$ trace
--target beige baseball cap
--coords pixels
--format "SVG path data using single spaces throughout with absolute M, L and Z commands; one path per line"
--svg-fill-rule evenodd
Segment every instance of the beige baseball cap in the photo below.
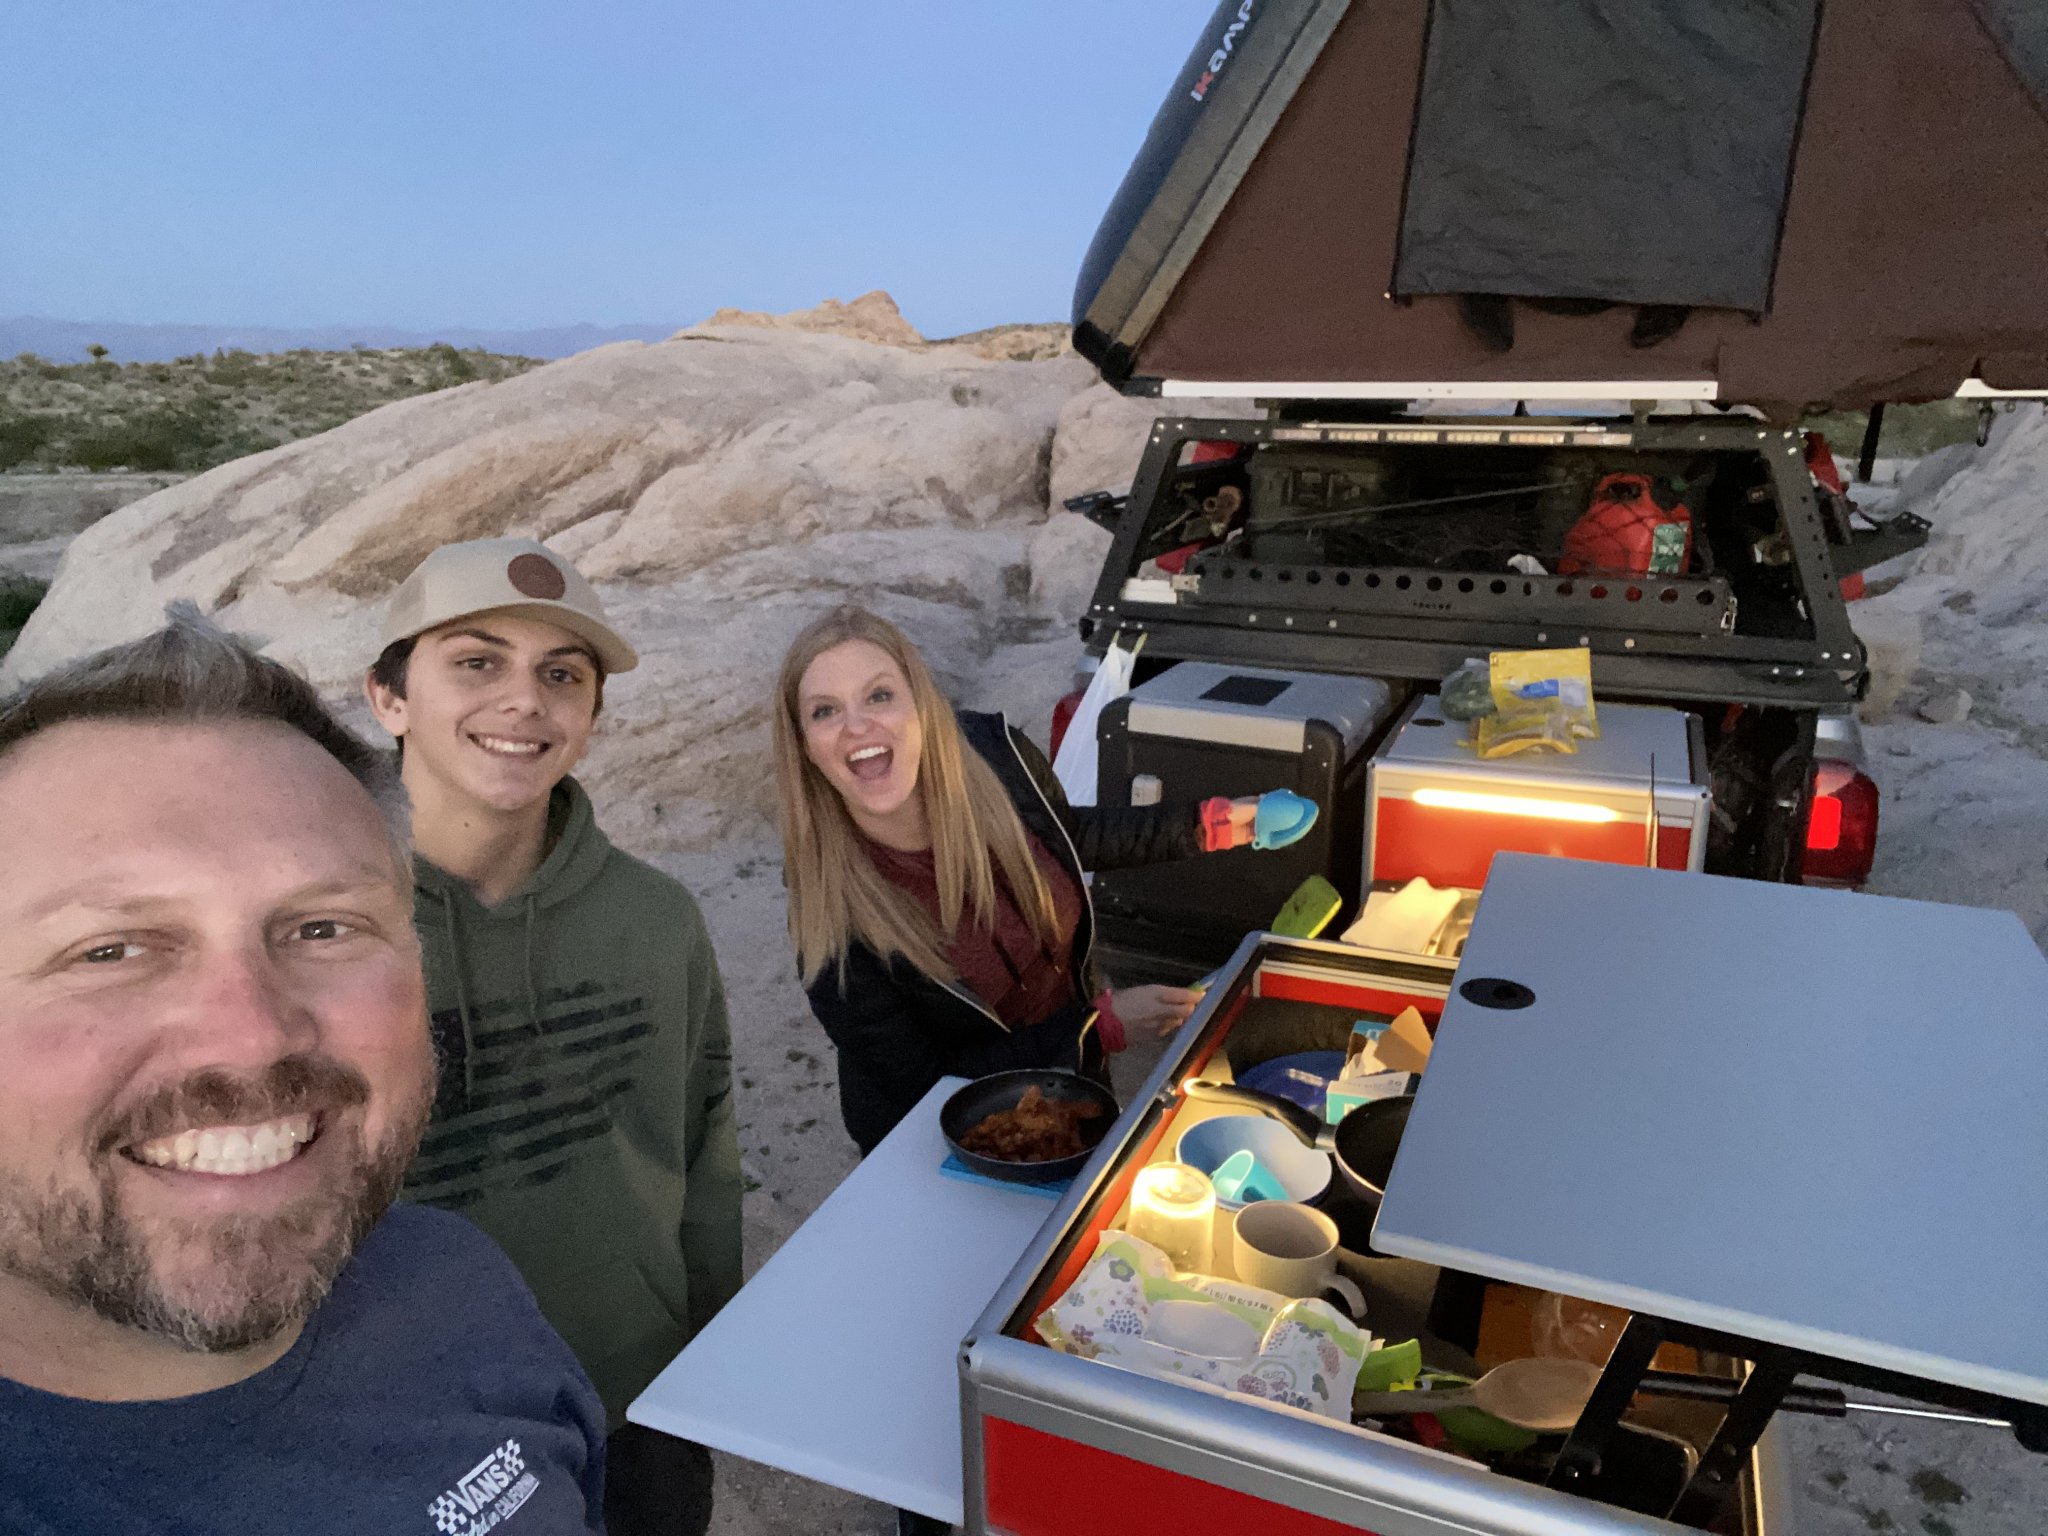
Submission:
M 594 589 L 572 565 L 537 541 L 515 538 L 497 538 L 445 545 L 432 552 L 392 594 L 379 641 L 381 648 L 469 616 L 491 612 L 508 612 L 554 624 L 591 643 L 607 673 L 626 672 L 637 666 L 638 654 L 610 625 Z

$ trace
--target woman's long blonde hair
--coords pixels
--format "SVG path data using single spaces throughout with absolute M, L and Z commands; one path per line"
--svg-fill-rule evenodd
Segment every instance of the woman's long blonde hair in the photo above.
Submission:
M 1032 855 L 1020 817 L 992 767 L 963 740 L 953 713 L 915 647 L 893 624 L 862 608 L 846 605 L 813 622 L 794 641 L 780 668 L 772 727 L 779 822 L 784 848 L 790 931 L 804 983 L 809 986 L 829 962 L 842 967 L 850 944 L 857 940 L 885 959 L 898 955 L 940 983 L 957 979 L 945 949 L 964 917 L 992 928 L 997 908 L 994 872 L 997 868 L 1041 944 L 1051 946 L 1056 930 L 1052 897 Z M 890 655 L 907 681 L 923 735 L 915 794 L 922 797 L 932 841 L 941 917 L 936 928 L 922 905 L 876 870 L 840 794 L 806 755 L 799 691 L 804 672 L 819 655 L 850 641 L 866 641 Z

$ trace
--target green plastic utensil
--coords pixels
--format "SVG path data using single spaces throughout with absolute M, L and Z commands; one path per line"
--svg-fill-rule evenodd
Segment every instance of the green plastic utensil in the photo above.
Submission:
M 1269 931 L 1282 937 L 1307 939 L 1317 937 L 1342 911 L 1342 898 L 1334 886 L 1321 875 L 1312 875 L 1293 892 L 1270 926 Z M 1195 992 L 1206 992 L 1222 973 L 1213 972 L 1190 985 Z
M 1336 918 L 1342 908 L 1342 898 L 1333 885 L 1321 875 L 1312 875 L 1295 890 L 1271 925 L 1271 931 L 1283 937 L 1307 939 L 1316 937 Z

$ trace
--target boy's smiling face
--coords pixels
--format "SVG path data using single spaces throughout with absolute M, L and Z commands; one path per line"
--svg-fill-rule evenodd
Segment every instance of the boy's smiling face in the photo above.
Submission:
M 407 664 L 403 697 L 372 682 L 368 690 L 372 707 L 384 729 L 403 740 L 407 782 L 429 775 L 439 789 L 498 812 L 518 811 L 543 800 L 574 767 L 587 747 L 598 705 L 600 670 L 590 645 L 569 631 L 545 621 L 504 612 L 488 612 L 463 618 L 420 635 Z

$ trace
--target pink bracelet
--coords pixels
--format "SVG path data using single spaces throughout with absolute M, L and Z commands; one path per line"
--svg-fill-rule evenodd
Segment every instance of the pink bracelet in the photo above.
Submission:
M 1096 1031 L 1106 1053 L 1115 1054 L 1122 1052 L 1128 1044 L 1125 1026 L 1114 1010 L 1111 989 L 1106 989 L 1092 1001 L 1096 1012 Z

